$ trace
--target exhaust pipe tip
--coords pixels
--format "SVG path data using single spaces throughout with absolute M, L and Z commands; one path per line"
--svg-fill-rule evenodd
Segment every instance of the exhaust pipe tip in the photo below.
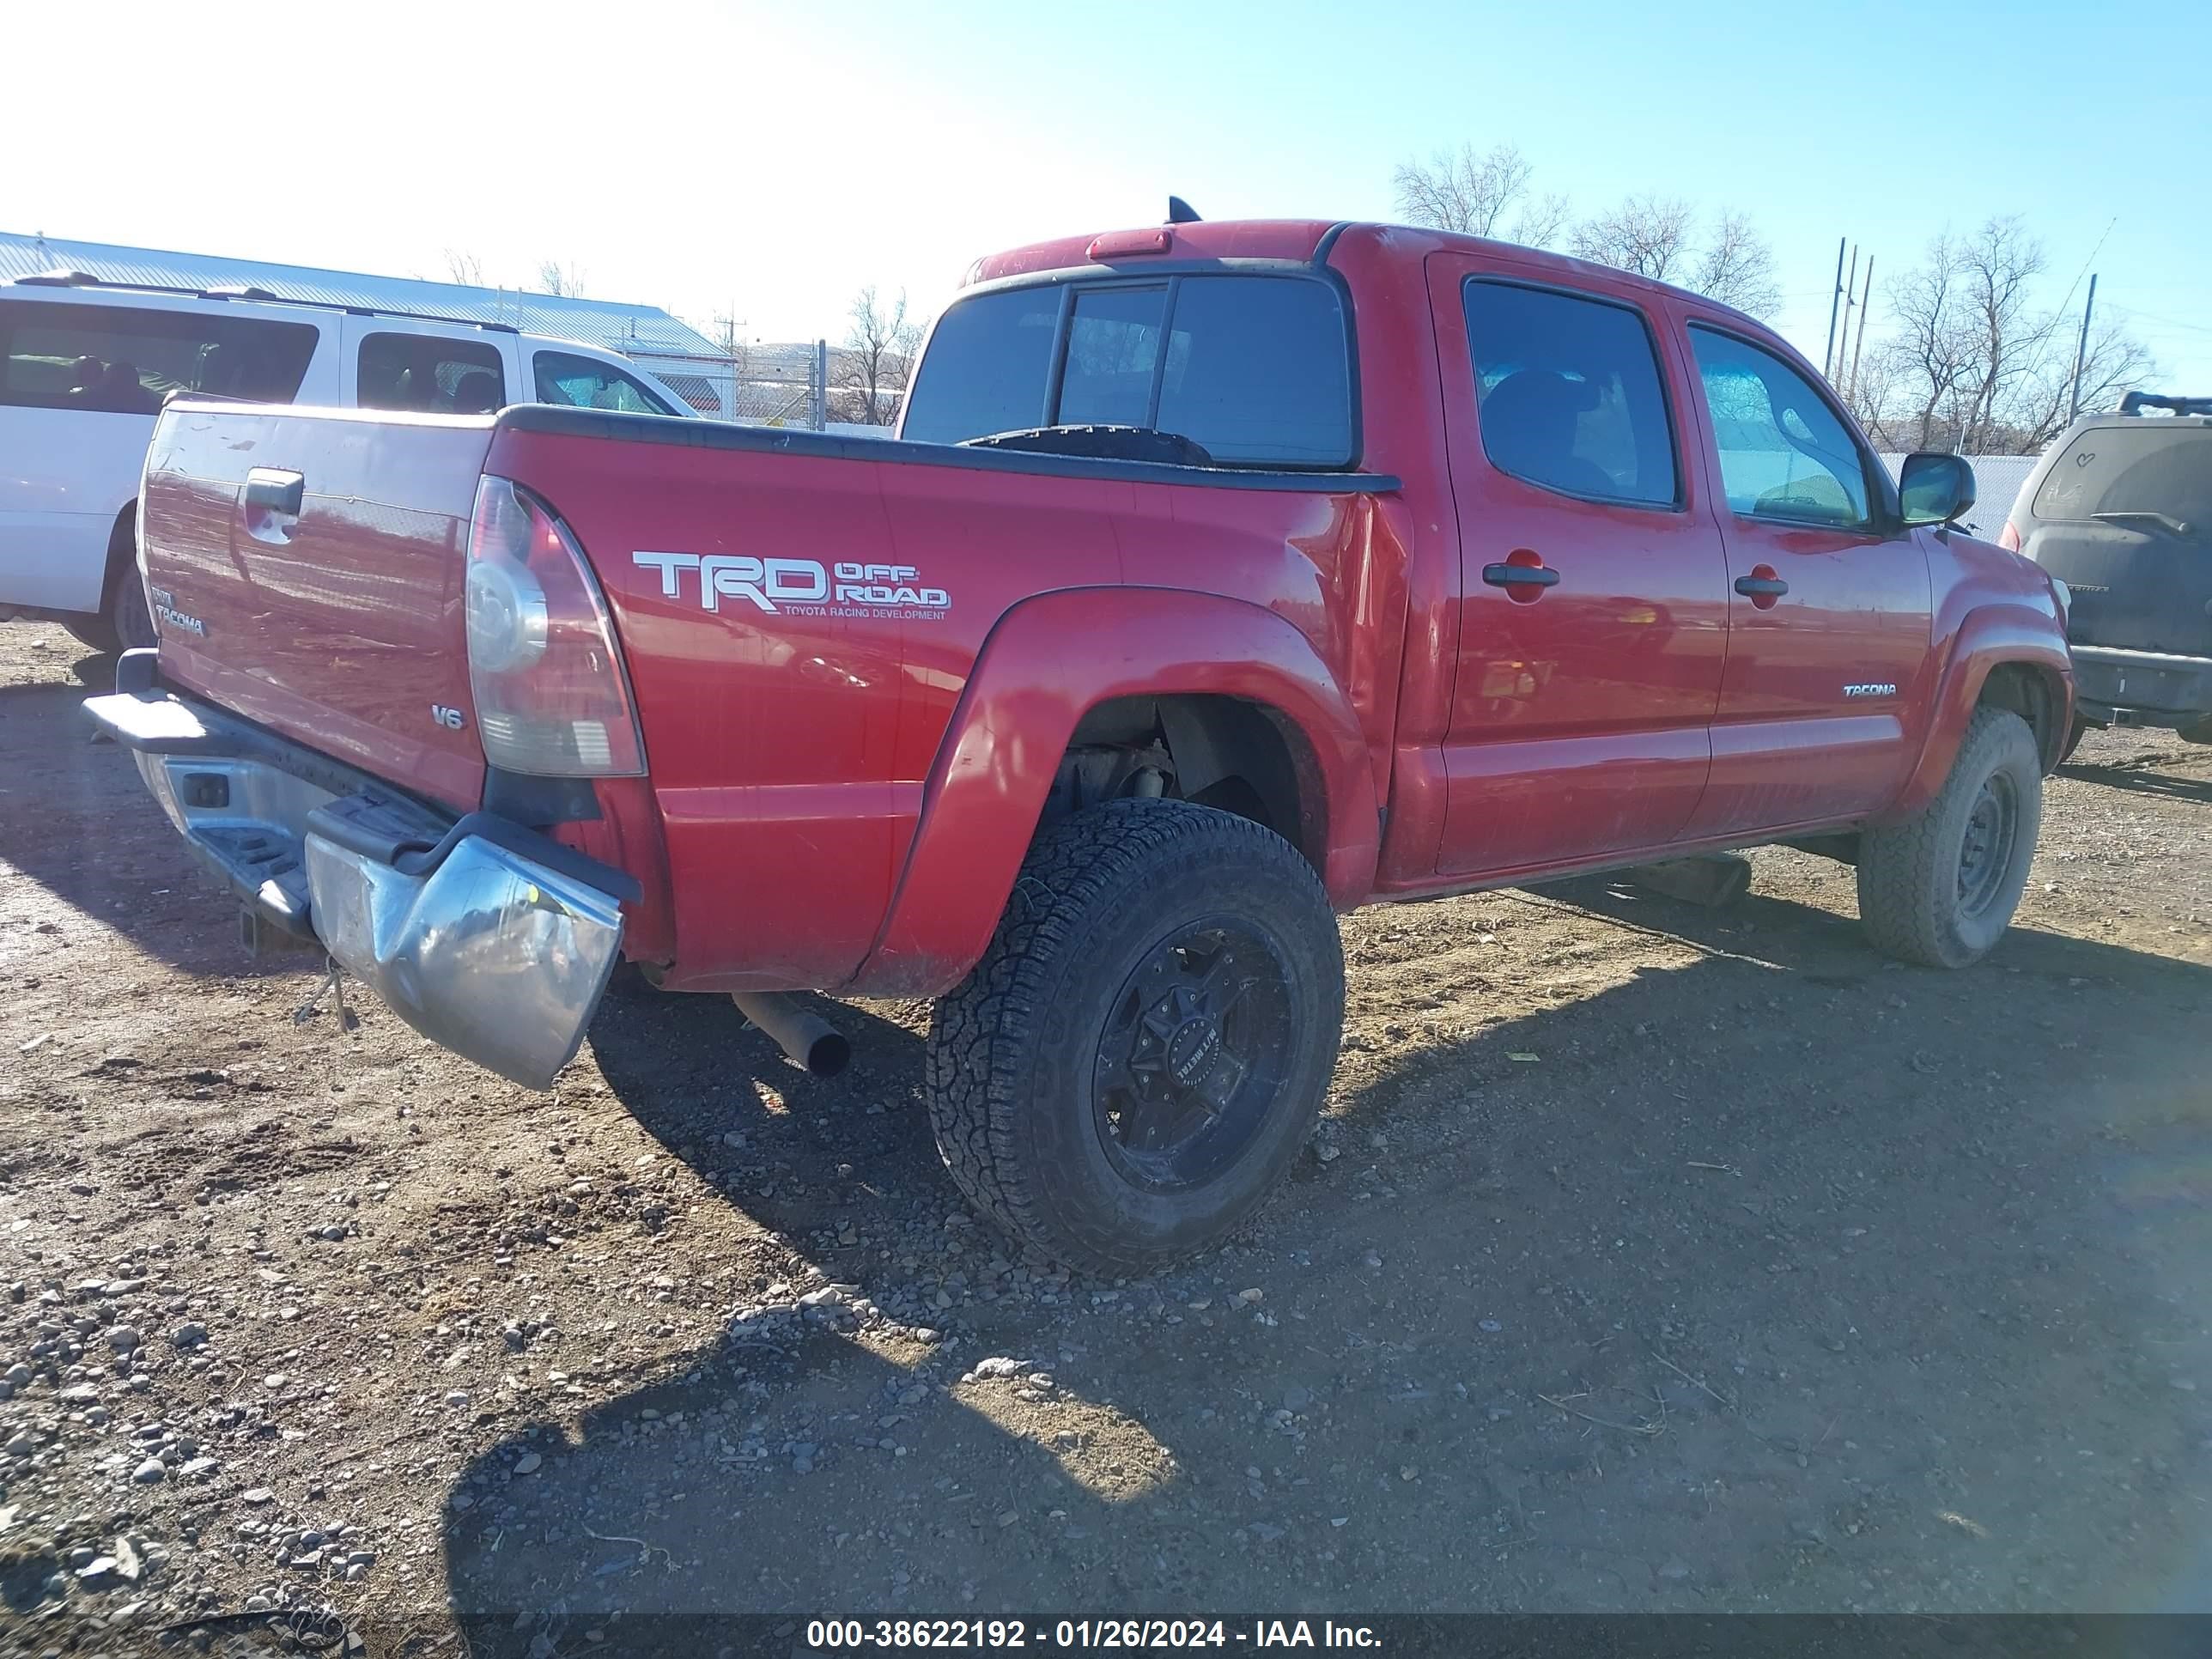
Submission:
M 846 1070 L 850 1061 L 851 1053 L 849 1041 L 832 1027 L 826 1030 L 808 1046 L 801 1062 L 811 1075 L 824 1079 L 834 1078 Z
M 834 1078 L 846 1070 L 851 1060 L 850 1041 L 836 1028 L 800 1005 L 791 994 L 778 993 L 733 993 L 731 1000 L 745 1018 L 777 1044 L 785 1055 L 811 1075 L 824 1079 Z

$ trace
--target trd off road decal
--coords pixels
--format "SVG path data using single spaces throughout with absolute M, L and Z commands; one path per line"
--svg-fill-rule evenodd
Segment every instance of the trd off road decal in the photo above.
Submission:
M 700 603 L 705 611 L 720 611 L 723 599 L 743 600 L 769 615 L 935 620 L 948 612 L 951 600 L 945 589 L 920 585 L 916 567 L 842 562 L 829 567 L 812 560 L 640 550 L 632 555 L 635 565 L 659 572 L 662 597 L 674 599 L 683 593 L 683 573 L 696 571 Z

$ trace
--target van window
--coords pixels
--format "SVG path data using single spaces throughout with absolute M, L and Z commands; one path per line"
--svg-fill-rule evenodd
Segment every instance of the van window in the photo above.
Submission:
M 2031 508 L 2037 520 L 2092 520 L 2100 514 L 2136 514 L 2186 527 L 2174 534 L 2201 533 L 2212 524 L 2212 428 L 2189 422 L 2168 422 L 2153 416 L 2128 426 L 2090 428 L 2076 434 L 2051 467 Z
M 316 326 L 209 311 L 173 311 L 116 305 L 82 305 L 0 300 L 0 404 L 152 415 L 171 390 L 285 404 L 296 395 L 319 337 Z
M 1143 283 L 1087 282 L 1074 288 L 1064 343 L 1057 337 L 1062 287 L 1005 289 L 958 301 L 939 322 L 908 399 L 904 433 L 908 439 L 947 443 L 1040 424 L 1147 426 L 1193 440 L 1219 465 L 1344 468 L 1356 460 L 1346 319 L 1335 287 L 1315 277 L 1203 273 Z M 1056 349 L 1062 354 L 1056 406 L 1050 408 Z
M 1732 512 L 1749 517 L 1862 529 L 1871 524 L 1868 456 L 1826 401 L 1808 380 L 1778 356 L 1733 337 L 1694 325 L 1689 331 L 1714 431 L 1725 495 Z
M 540 350 L 534 355 L 533 364 L 537 400 L 542 403 L 628 412 L 674 414 L 668 404 L 632 377 L 609 364 L 570 354 Z
M 359 349 L 356 404 L 362 409 L 453 414 L 489 414 L 507 403 L 501 353 L 491 344 L 436 336 L 380 331 L 363 337 Z
M 1651 336 L 1640 312 L 1607 300 L 1474 278 L 1465 284 L 1464 306 L 1476 384 L 1479 422 L 1485 454 L 1497 469 L 1547 489 L 1601 501 L 1672 507 L 1679 500 L 1678 474 L 1666 400 Z

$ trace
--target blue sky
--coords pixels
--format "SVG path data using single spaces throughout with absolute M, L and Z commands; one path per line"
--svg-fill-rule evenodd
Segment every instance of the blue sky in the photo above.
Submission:
M 53 145 L 0 173 L 0 228 L 436 276 L 449 247 L 512 282 L 551 257 L 580 266 L 594 296 L 660 303 L 695 319 L 732 312 L 757 338 L 838 335 L 852 292 L 868 281 L 933 309 L 976 253 L 1066 231 L 1154 221 L 1171 189 L 1211 216 L 1391 216 L 1393 167 L 1466 142 L 1517 144 L 1547 189 L 1589 211 L 1643 191 L 1748 212 L 1775 248 L 1789 334 L 1817 359 L 1825 337 L 1838 237 L 1852 236 L 1885 277 L 1914 262 L 1932 234 L 2017 211 L 2048 246 L 2047 302 L 2065 297 L 2097 246 L 2100 316 L 2128 316 L 2179 391 L 2212 389 L 2212 4 L 2151 0 L 2101 8 L 2034 0 L 1937 0 L 1840 7 L 1715 4 L 1685 9 L 1611 0 L 1571 5 L 1043 4 L 732 6 L 649 0 L 577 9 L 397 2 L 374 10 L 316 5 L 179 13 L 173 5 L 32 8 L 11 21 L 18 62 L 82 63 L 96 44 L 103 82 L 174 94 L 94 101 L 61 74 L 15 82 L 10 131 L 55 134 Z

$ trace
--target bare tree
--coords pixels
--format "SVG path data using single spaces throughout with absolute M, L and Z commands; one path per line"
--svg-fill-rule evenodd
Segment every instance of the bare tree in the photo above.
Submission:
M 1781 298 L 1771 250 L 1743 213 L 1728 210 L 1721 215 L 1712 233 L 1698 252 L 1687 287 L 1753 316 L 1765 317 L 1778 308 Z
M 538 273 L 538 292 L 555 296 L 585 297 L 585 277 L 581 268 L 572 262 L 565 264 L 556 259 L 548 258 L 541 262 Z
M 1905 449 L 1951 447 L 1970 453 L 2034 453 L 2063 428 L 2072 374 L 2075 337 L 2067 315 L 2039 306 L 2038 283 L 2047 265 L 2042 246 L 2014 216 L 1992 218 L 1967 236 L 1941 234 L 1929 243 L 1923 264 L 1896 276 L 1885 288 L 1894 327 L 1874 349 L 1870 368 L 1854 402 L 1862 422 L 1887 447 Z M 2109 404 L 2125 386 L 2149 378 L 2154 367 L 2148 349 L 2118 324 L 2110 322 L 2092 334 L 2082 369 L 2082 407 Z
M 1550 193 L 1528 201 L 1522 208 L 1508 240 L 1528 246 L 1540 248 L 1551 248 L 1559 240 L 1572 213 L 1569 198 L 1556 193 Z
M 1954 404 L 1960 387 L 1972 377 L 1974 343 L 1960 293 L 1960 262 L 1955 245 L 1947 232 L 1931 240 L 1924 264 L 1893 278 L 1886 287 L 1898 331 L 1876 350 L 1883 380 L 1904 399 L 1911 436 L 1902 447 L 1922 450 L 1933 446 L 1941 415 Z M 1880 426 L 1884 410 L 1877 407 L 1871 425 Z
M 1695 218 L 1688 204 L 1679 198 L 1661 198 L 1648 195 L 1630 197 L 1613 209 L 1577 224 L 1569 242 L 1574 255 L 1656 280 L 1678 282 L 1693 258 L 1691 244 Z
M 1781 303 L 1771 251 L 1745 214 L 1731 210 L 1718 215 L 1709 235 L 1700 236 L 1697 212 L 1683 199 L 1632 195 L 1613 209 L 1576 224 L 1570 236 L 1571 250 L 1578 257 L 1698 291 L 1754 316 L 1770 315 Z
M 2116 321 L 2092 328 L 2082 360 L 2079 404 L 2081 413 L 2106 412 L 2117 407 L 2123 391 L 2155 379 L 2156 366 L 2148 348 Z M 2010 402 L 2005 434 L 2015 453 L 2035 453 L 2066 427 L 2072 389 L 2073 360 L 2065 350 L 2048 352 L 2041 367 L 2017 392 Z M 2067 331 L 2059 330 L 2062 343 Z
M 851 325 L 832 373 L 837 389 L 835 403 L 842 417 L 866 424 L 890 424 L 906 386 L 920 339 L 921 327 L 908 319 L 907 298 L 902 291 L 886 306 L 872 283 L 861 289 L 850 307 Z
M 1399 210 L 1410 222 L 1460 234 L 1486 237 L 1495 234 L 1505 210 L 1525 193 L 1534 167 L 1514 146 L 1500 143 L 1480 154 L 1469 143 L 1455 155 L 1439 151 L 1428 164 L 1408 162 L 1397 167 L 1393 179 Z
M 2018 216 L 1992 218 L 1958 246 L 1959 270 L 1976 348 L 1976 376 L 1960 447 L 1966 453 L 1980 453 L 1975 439 L 1991 432 L 2022 384 L 2046 370 L 2058 321 L 2055 313 L 2032 308 L 2033 285 L 2047 264 L 2041 242 L 2026 232 Z
M 487 286 L 481 258 L 475 252 L 447 247 L 443 252 L 448 278 L 453 283 L 478 287 Z

